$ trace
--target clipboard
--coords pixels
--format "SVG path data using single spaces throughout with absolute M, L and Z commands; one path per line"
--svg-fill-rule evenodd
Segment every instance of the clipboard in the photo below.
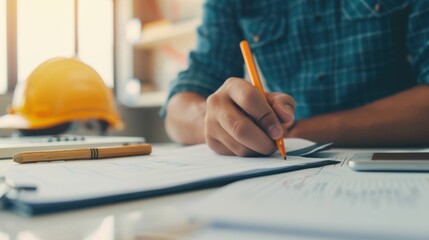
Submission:
M 294 157 L 289 154 L 288 160 L 282 160 L 278 154 L 269 157 L 255 158 L 246 158 L 218 155 L 211 151 L 207 145 L 197 145 L 159 154 L 155 152 L 151 155 L 99 160 L 42 163 L 19 165 L 13 165 L 0 169 L 0 197 L 1 207 L 25 215 L 35 215 L 76 209 L 100 205 L 163 195 L 220 186 L 239 180 L 334 164 L 339 162 L 331 159 L 322 159 L 298 157 Z

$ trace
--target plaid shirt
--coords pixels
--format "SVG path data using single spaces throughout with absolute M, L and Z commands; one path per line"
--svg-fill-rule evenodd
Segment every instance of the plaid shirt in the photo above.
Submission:
M 228 77 L 244 77 L 243 59 L 239 47 L 239 42 L 244 39 L 249 41 L 268 90 L 286 93 L 294 97 L 297 103 L 296 120 L 321 114 L 353 108 L 366 104 L 419 84 L 429 84 L 429 1 L 425 0 L 408 1 L 404 0 L 243 0 L 207 0 L 204 6 L 205 11 L 202 25 L 198 30 L 198 46 L 190 55 L 189 68 L 179 74 L 178 78 L 172 82 L 169 97 L 179 92 L 186 91 L 196 92 L 204 96 L 208 96 L 217 90 Z M 166 115 L 164 107 L 160 115 Z

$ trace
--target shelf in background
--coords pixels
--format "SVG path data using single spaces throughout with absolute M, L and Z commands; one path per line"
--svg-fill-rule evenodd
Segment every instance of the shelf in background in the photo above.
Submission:
M 138 48 L 150 48 L 157 45 L 169 40 L 182 36 L 189 34 L 195 34 L 197 28 L 201 23 L 201 19 L 195 18 L 196 19 L 183 20 L 179 22 L 172 23 L 166 22 L 160 23 L 160 24 L 145 28 L 141 31 L 141 35 L 140 40 L 133 45 Z
M 122 103 L 129 107 L 161 107 L 165 101 L 167 97 L 167 91 L 153 91 L 149 92 L 145 92 L 141 93 L 141 95 L 131 98 L 133 99 L 126 98 L 122 98 Z

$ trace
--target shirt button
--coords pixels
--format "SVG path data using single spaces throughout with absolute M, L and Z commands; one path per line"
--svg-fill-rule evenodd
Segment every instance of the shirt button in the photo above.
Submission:
M 258 35 L 254 35 L 252 38 L 253 42 L 256 43 L 260 42 L 260 36 Z
M 326 75 L 322 73 L 321 73 L 317 75 L 317 80 L 320 81 L 324 81 L 326 79 Z
M 377 3 L 374 5 L 374 9 L 376 12 L 380 12 L 382 8 L 382 4 L 381 3 Z

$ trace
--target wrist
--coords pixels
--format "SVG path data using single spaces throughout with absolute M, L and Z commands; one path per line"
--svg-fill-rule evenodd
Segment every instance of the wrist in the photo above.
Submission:
M 288 134 L 287 138 L 288 137 L 297 138 L 302 138 L 306 139 L 320 143 L 329 142 L 336 142 L 340 136 L 340 119 L 334 114 L 326 114 L 328 115 L 323 115 L 298 121 L 297 121 L 287 130 Z
M 205 133 L 204 135 L 205 129 L 205 118 L 207 106 L 205 100 L 204 102 L 200 102 L 196 104 L 196 112 L 197 110 L 196 118 L 196 122 L 195 120 L 196 125 L 196 129 L 194 129 L 195 137 L 196 141 L 200 143 L 204 143 L 206 142 L 205 137 Z
M 170 137 L 170 138 L 176 142 L 187 145 L 196 144 L 205 142 L 204 133 L 204 120 L 206 111 L 205 100 L 203 97 L 194 93 L 184 92 L 185 93 L 180 93 L 172 97 L 172 98 L 167 106 L 167 112 L 165 124 L 167 133 Z

